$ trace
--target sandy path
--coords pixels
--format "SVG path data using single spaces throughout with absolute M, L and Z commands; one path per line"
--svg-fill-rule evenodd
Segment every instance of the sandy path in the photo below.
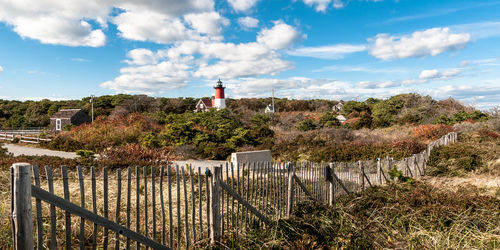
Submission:
M 75 152 L 67 152 L 51 150 L 31 147 L 23 146 L 12 144 L 4 144 L 3 148 L 7 148 L 8 152 L 12 153 L 15 156 L 25 155 L 30 156 L 43 156 L 41 155 L 49 156 L 53 156 L 70 159 L 74 159 L 78 157 Z

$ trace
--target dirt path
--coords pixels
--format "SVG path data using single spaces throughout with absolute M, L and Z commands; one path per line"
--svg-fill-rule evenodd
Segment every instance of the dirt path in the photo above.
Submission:
M 23 146 L 12 144 L 4 144 L 3 148 L 7 148 L 8 152 L 12 153 L 15 156 L 25 155 L 30 156 L 43 156 L 41 155 L 49 156 L 53 156 L 70 159 L 74 159 L 78 157 L 75 152 L 69 152 L 57 151 L 45 149 L 31 147 Z

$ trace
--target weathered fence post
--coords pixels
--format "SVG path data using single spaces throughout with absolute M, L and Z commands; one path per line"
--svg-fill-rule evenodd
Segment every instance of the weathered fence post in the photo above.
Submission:
M 382 185 L 383 181 L 382 183 L 381 163 L 381 159 L 379 158 L 375 159 L 377 160 L 377 172 L 378 184 L 381 185 Z
M 34 249 L 33 230 L 32 210 L 31 193 L 31 166 L 27 163 L 16 163 L 12 165 L 13 173 L 12 190 L 11 205 L 13 206 L 12 211 L 13 237 L 14 249 L 18 250 L 29 249 Z
M 364 167 L 362 161 L 358 161 L 359 169 L 358 182 L 360 185 L 361 190 L 365 190 L 365 180 L 363 174 L 364 176 Z
M 220 240 L 220 210 L 219 212 L 220 202 L 219 195 L 220 189 L 219 184 L 221 167 L 213 166 L 211 171 L 208 171 L 209 183 L 208 187 L 211 195 L 209 201 L 210 199 L 210 235 L 211 243 L 214 244 Z
M 294 194 L 294 178 L 293 178 L 295 174 L 294 164 L 290 162 L 288 166 L 288 183 L 287 202 L 287 210 L 286 208 L 287 214 L 287 218 L 290 218 L 291 215 L 293 210 Z
M 326 178 L 328 183 L 329 191 L 329 200 L 328 204 L 331 206 L 333 206 L 335 201 L 334 194 L 335 196 L 335 182 L 334 175 L 335 167 L 335 163 L 330 163 L 328 168 L 327 166 L 327 174 Z

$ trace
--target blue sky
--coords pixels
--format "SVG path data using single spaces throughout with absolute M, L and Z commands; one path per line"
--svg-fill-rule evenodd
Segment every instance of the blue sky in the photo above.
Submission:
M 124 0 L 78 0 L 64 1 L 0 0 L 0 98 L 25 100 L 54 99 L 78 99 L 92 94 L 97 95 L 124 93 L 171 97 L 186 96 L 198 97 L 212 95 L 212 84 L 220 77 L 227 86 L 227 96 L 232 98 L 269 96 L 274 87 L 277 96 L 300 99 L 320 98 L 339 100 L 364 99 L 370 97 L 384 98 L 401 93 L 415 92 L 441 99 L 452 97 L 485 110 L 500 104 L 500 1 L 348 0 L 159 0 L 144 1 Z

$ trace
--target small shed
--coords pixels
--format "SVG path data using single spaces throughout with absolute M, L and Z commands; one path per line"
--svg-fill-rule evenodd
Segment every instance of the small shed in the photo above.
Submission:
M 273 105 L 271 104 L 269 104 L 265 109 L 265 113 L 275 113 L 275 110 Z
M 244 164 L 262 162 L 271 162 L 272 160 L 271 155 L 271 151 L 269 150 L 259 150 L 261 151 L 256 151 L 236 152 L 231 154 L 231 162 L 236 166 L 239 164 Z
M 61 109 L 50 118 L 50 122 L 51 126 L 55 128 L 55 131 L 61 131 L 63 127 L 69 124 L 76 126 L 78 126 L 84 123 L 86 123 L 91 122 L 91 118 L 89 117 L 87 113 L 80 109 Z
M 347 120 L 346 117 L 345 117 L 342 115 L 338 115 L 336 118 L 338 119 L 340 123 L 342 123 L 346 121 Z

